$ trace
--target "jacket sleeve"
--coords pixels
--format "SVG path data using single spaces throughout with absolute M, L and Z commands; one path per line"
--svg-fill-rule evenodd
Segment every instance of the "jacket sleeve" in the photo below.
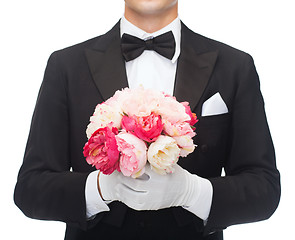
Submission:
M 258 221 L 266 219 L 270 217 L 277 207 L 280 197 L 280 176 L 276 166 L 274 149 L 266 118 L 264 107 L 264 102 L 260 91 L 259 80 L 252 58 L 247 55 L 240 67 L 238 72 L 234 103 L 232 111 L 232 120 L 230 132 L 230 149 L 229 156 L 224 166 L 225 170 L 226 176 L 209 179 L 213 187 L 213 197 L 211 209 L 206 227 L 205 228 L 205 233 L 221 230 L 231 225 L 236 224 Z
M 85 193 L 85 184 L 88 173 L 71 172 L 71 157 L 69 151 L 70 136 L 69 131 L 70 120 L 68 114 L 67 100 L 66 79 L 63 74 L 58 63 L 58 52 L 52 54 L 48 61 L 43 81 L 39 93 L 33 116 L 28 140 L 22 166 L 19 172 L 14 194 L 14 200 L 17 206 L 29 217 L 39 219 L 63 221 L 67 223 L 84 229 L 87 227 L 86 216 Z

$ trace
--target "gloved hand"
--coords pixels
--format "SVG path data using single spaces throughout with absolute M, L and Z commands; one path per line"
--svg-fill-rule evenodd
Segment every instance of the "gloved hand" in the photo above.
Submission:
M 200 194 L 198 190 L 200 176 L 191 174 L 187 171 L 178 165 L 176 165 L 174 173 L 165 175 L 160 175 L 151 170 L 150 166 L 146 166 L 146 173 L 141 177 L 137 179 L 127 178 L 123 178 L 122 187 L 119 187 L 120 200 L 130 207 L 136 210 L 156 210 L 176 206 L 182 206 L 189 207 L 198 200 Z
M 119 171 L 114 171 L 112 174 L 108 175 L 106 175 L 101 172 L 99 173 L 98 180 L 99 192 L 101 196 L 104 201 L 111 201 L 120 200 L 120 189 L 125 186 L 122 185 L 122 173 L 118 172 Z
M 123 174 L 115 170 L 112 174 L 108 175 L 106 175 L 100 172 L 98 178 L 99 193 L 104 201 L 116 201 L 114 200 L 120 201 L 125 203 L 124 200 L 128 197 L 124 196 L 124 192 L 130 190 L 128 184 L 135 184 L 135 182 L 147 180 L 149 176 L 145 175 L 140 178 L 136 179 L 129 177 L 124 176 Z

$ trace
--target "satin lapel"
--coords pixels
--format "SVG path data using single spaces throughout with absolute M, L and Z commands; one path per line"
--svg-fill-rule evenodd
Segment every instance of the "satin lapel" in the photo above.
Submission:
M 95 83 L 104 100 L 106 100 L 112 96 L 117 91 L 128 86 L 128 84 L 125 67 L 125 63 L 121 53 L 120 40 L 120 34 L 119 23 L 117 23 L 114 28 L 104 35 L 99 38 L 96 46 L 92 49 L 87 49 L 85 51 L 89 66 Z
M 178 61 L 175 84 L 174 93 L 178 101 L 188 101 L 192 109 L 196 107 L 207 85 L 215 65 L 216 60 L 218 55 L 217 51 L 214 51 L 206 49 L 203 44 L 198 41 L 199 35 L 196 35 L 192 32 L 184 25 L 182 24 L 181 52 Z

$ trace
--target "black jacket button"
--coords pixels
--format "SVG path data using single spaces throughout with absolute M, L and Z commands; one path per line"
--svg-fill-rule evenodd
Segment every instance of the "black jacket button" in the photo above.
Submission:
M 201 145 L 201 150 L 204 154 L 205 153 L 208 151 L 208 145 L 204 144 L 205 145 Z

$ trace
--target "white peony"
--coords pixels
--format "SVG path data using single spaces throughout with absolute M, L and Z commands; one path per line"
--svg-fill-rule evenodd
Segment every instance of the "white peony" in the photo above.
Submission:
M 180 156 L 182 157 L 186 157 L 186 156 L 194 151 L 196 145 L 194 145 L 193 140 L 189 135 L 182 135 L 184 136 L 173 137 L 176 141 L 178 145 L 179 146 L 181 151 L 180 152 Z
M 175 172 L 173 167 L 177 162 L 180 155 L 180 149 L 177 144 L 176 140 L 171 137 L 167 136 L 160 135 L 155 142 L 154 142 L 149 146 L 148 153 L 148 160 L 150 164 L 152 169 L 156 172 L 162 175 L 164 175 L 167 173 L 171 173 Z
M 88 126 L 87 125 L 86 133 L 88 138 L 88 140 L 91 136 L 97 129 L 106 127 L 108 124 L 112 124 L 112 126 L 118 128 L 116 129 L 120 129 L 121 125 L 122 115 L 120 110 L 119 105 L 114 104 L 110 105 L 110 104 L 103 103 L 96 106 L 93 116 L 90 117 L 90 122 Z

